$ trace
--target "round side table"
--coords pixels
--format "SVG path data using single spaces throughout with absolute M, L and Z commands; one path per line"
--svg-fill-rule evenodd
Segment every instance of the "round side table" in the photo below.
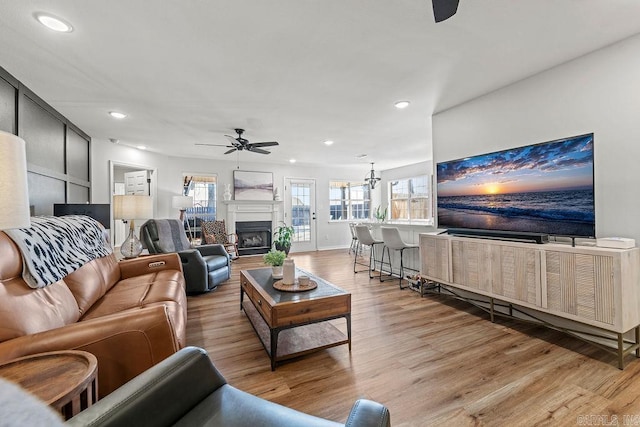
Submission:
M 12 360 L 0 365 L 0 377 L 17 384 L 61 413 L 66 420 L 90 406 L 97 401 L 97 361 L 94 355 L 85 351 L 65 350 L 31 355 Z

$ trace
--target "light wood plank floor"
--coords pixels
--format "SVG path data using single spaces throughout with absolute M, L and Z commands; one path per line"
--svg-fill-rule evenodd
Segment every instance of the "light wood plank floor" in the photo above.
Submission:
M 380 283 L 377 279 L 369 280 L 366 273 L 353 274 L 353 257 L 344 250 L 291 254 L 298 267 L 307 269 L 352 293 L 352 317 L 353 347 L 350 354 L 346 345 L 335 347 L 282 364 L 272 373 L 268 356 L 239 305 L 239 273 L 241 269 L 263 267 L 261 256 L 243 257 L 233 262 L 232 278 L 213 292 L 188 298 L 187 344 L 204 347 L 231 385 L 258 396 L 311 414 L 341 422 L 345 421 L 352 404 L 360 396 L 384 403 L 390 409 L 393 426 L 457 425 L 464 426 L 602 425 L 617 418 L 619 425 L 640 421 L 640 381 L 635 380 L 640 368 L 640 361 L 629 355 L 625 371 L 617 369 L 615 356 L 556 331 L 503 319 L 491 324 L 487 314 L 465 303 L 440 296 L 421 297 L 415 291 L 398 289 L 397 281 Z M 334 323 L 341 329 L 346 329 L 342 319 Z

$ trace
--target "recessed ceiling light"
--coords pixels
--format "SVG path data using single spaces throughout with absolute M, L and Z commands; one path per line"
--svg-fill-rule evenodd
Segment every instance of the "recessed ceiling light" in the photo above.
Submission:
M 409 106 L 410 102 L 408 101 L 399 101 L 395 103 L 394 106 L 399 109 L 403 109 Z
M 143 145 L 139 145 L 135 148 L 138 148 L 140 150 L 146 150 L 147 148 L 147 147 Z
M 335 142 L 331 140 L 325 140 L 324 143 L 325 145 L 329 146 L 333 144 Z
M 110 115 L 114 118 L 119 119 L 123 119 L 127 117 L 127 114 L 120 112 L 114 111 L 110 111 L 109 114 Z
M 73 27 L 68 23 L 61 19 L 53 16 L 49 14 L 41 13 L 36 13 L 34 16 L 41 24 L 54 31 L 59 32 L 64 32 L 68 33 L 73 31 Z
M 296 159 L 293 159 L 293 158 L 288 161 L 291 163 L 295 163 L 296 161 Z

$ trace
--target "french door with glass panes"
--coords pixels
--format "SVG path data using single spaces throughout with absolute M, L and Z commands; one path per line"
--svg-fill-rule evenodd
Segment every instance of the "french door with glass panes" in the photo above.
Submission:
M 291 252 L 313 251 L 317 249 L 316 236 L 316 211 L 315 188 L 315 180 L 311 179 L 305 179 L 285 178 L 284 211 L 284 220 L 287 225 L 292 225 L 294 229 L 294 234 L 292 240 Z

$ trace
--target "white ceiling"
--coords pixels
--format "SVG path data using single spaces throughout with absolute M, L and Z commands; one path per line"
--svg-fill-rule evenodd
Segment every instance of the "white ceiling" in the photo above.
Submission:
M 224 155 L 225 147 L 197 147 L 195 143 L 228 144 L 224 134 L 233 134 L 234 127 L 246 128 L 245 137 L 252 142 L 279 140 L 269 156 L 242 151 L 240 160 L 284 163 L 294 157 L 302 165 L 356 165 L 373 161 L 382 170 L 427 160 L 431 157 L 431 114 L 453 106 L 640 32 L 640 0 L 461 0 L 456 16 L 435 25 L 430 0 L 195 0 L 185 1 L 157 0 L 1 0 L 0 5 L 0 65 L 100 143 L 115 138 L 128 145 L 146 144 L 151 151 L 177 156 L 236 160 L 236 154 Z M 40 25 L 32 15 L 39 11 L 52 13 L 70 22 L 76 30 L 67 34 L 54 33 Z M 130 117 L 118 122 L 107 115 L 111 109 L 126 112 Z M 394 109 L 394 101 L 411 100 L 411 105 L 405 110 Z M 329 148 L 322 143 L 327 138 L 336 142 Z M 368 154 L 365 160 L 356 160 L 358 154 Z

